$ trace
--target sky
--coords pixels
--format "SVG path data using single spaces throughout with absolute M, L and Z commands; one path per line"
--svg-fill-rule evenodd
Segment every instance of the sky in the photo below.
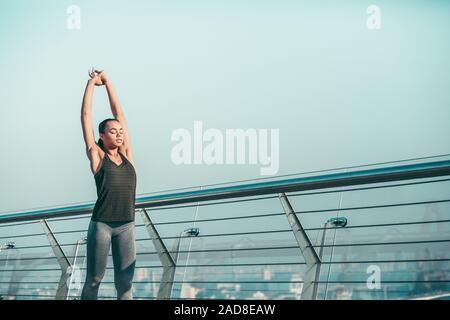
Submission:
M 279 167 L 274 176 L 450 153 L 450 92 L 448 88 L 450 70 L 448 33 L 450 29 L 450 3 L 446 1 L 309 1 L 132 1 L 74 1 L 0 0 L 0 91 L 1 103 L 0 212 L 13 211 L 95 201 L 96 191 L 81 132 L 80 111 L 89 66 L 104 69 L 116 89 L 128 122 L 137 172 L 137 195 L 171 189 L 262 178 L 259 164 L 175 164 L 170 155 L 176 143 L 170 139 L 173 132 L 183 128 L 194 134 L 194 121 L 201 121 L 205 129 L 214 128 L 225 134 L 227 129 L 279 130 Z M 105 89 L 99 86 L 95 90 L 93 104 L 93 122 L 96 140 L 98 123 L 111 115 Z M 374 17 L 366 11 L 371 4 L 379 8 L 379 29 L 368 28 L 368 20 Z M 66 10 L 72 5 L 80 9 L 79 30 L 70 24 L 74 16 Z

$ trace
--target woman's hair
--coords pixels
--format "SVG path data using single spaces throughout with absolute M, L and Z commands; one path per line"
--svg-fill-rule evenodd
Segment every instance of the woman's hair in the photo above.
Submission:
M 99 123 L 98 129 L 99 133 L 104 133 L 106 126 L 109 121 L 117 121 L 117 119 L 112 118 L 108 118 Z M 105 151 L 104 148 L 104 144 L 102 139 L 100 138 L 99 137 L 98 144 L 103 151 Z

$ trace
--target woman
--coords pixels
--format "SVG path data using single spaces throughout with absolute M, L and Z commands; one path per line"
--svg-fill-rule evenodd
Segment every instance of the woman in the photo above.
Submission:
M 98 197 L 94 207 L 88 230 L 87 241 L 87 274 L 81 297 L 82 300 L 90 300 L 97 299 L 99 287 L 105 273 L 109 252 L 111 246 L 114 268 L 114 280 L 117 293 L 117 299 L 132 299 L 132 282 L 135 266 L 135 200 L 136 176 L 129 134 L 124 116 L 117 96 L 109 80 L 103 71 L 99 71 L 92 68 L 89 72 L 90 79 L 86 86 L 82 104 L 81 119 L 86 150 L 96 185 Z M 96 144 L 92 124 L 92 97 L 95 86 L 105 86 L 107 91 L 113 118 L 106 119 L 99 124 L 99 132 L 100 138 Z

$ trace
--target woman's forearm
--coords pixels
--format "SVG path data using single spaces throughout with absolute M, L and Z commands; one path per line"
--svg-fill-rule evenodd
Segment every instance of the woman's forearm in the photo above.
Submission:
M 117 95 L 110 81 L 107 81 L 105 84 L 108 96 L 111 109 L 113 116 L 123 115 L 123 112 Z
M 90 115 L 92 111 L 92 98 L 95 84 L 92 80 L 92 79 L 87 82 L 83 98 L 82 106 L 81 115 Z

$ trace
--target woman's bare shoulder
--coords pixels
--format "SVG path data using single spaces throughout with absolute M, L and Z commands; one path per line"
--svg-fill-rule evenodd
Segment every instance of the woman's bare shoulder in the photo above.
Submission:
M 87 151 L 89 159 L 92 161 L 98 159 L 103 159 L 105 155 L 105 153 L 96 142 L 95 145 Z
M 105 152 L 97 145 L 99 144 L 95 144 L 95 146 L 89 150 L 89 152 L 88 156 L 90 160 L 91 168 L 92 173 L 95 175 L 98 171 L 102 165 L 105 156 Z

